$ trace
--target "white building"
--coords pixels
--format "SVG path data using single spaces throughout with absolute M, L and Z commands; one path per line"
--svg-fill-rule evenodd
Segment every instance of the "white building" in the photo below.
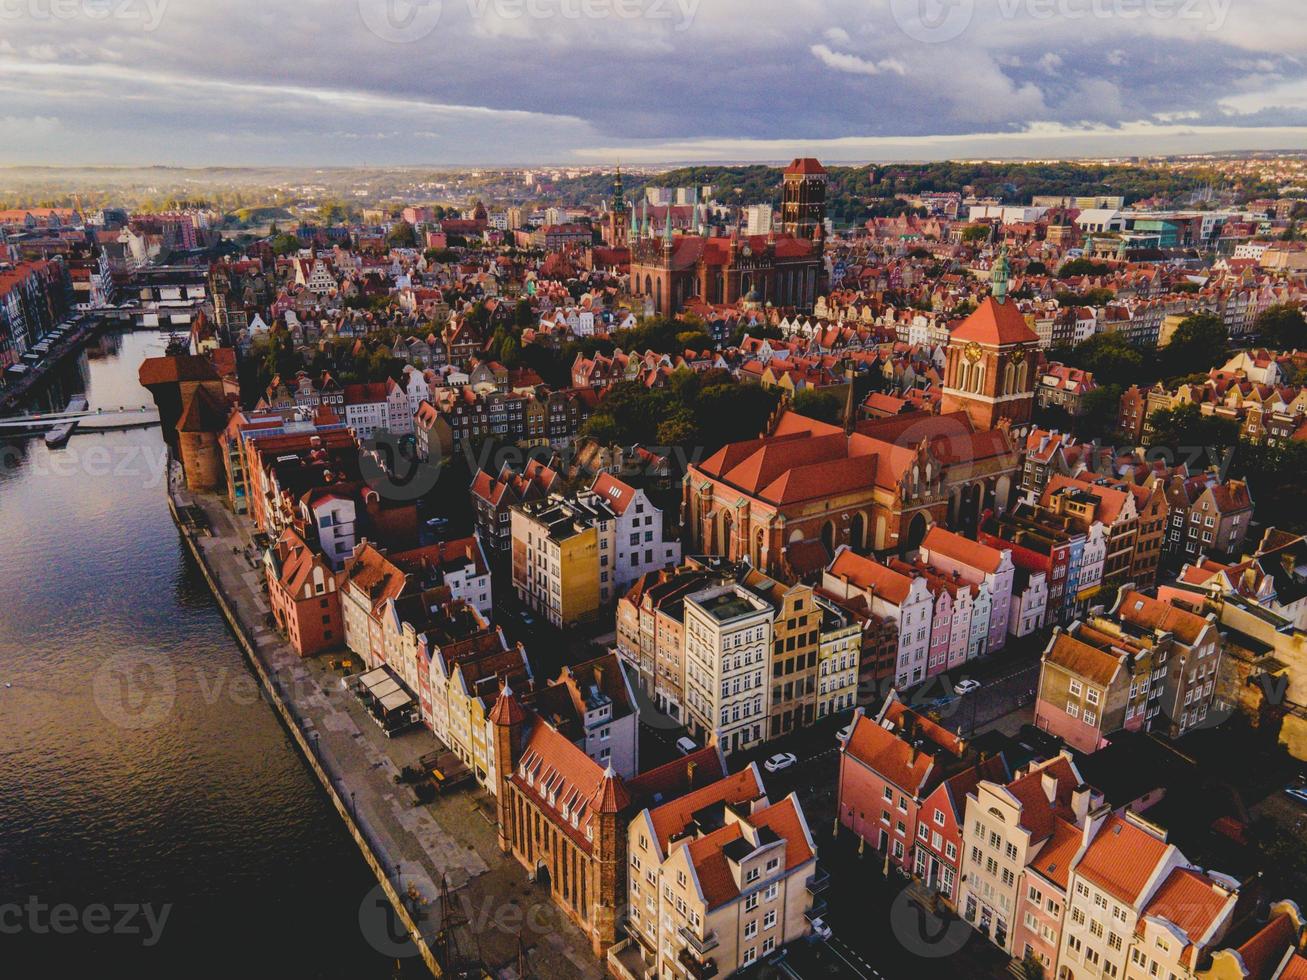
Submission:
M 334 571 L 339 571 L 353 553 L 356 543 L 356 531 L 357 509 L 353 499 L 325 488 L 306 497 L 301 503 L 302 517 L 315 528 L 321 552 Z
M 651 503 L 645 493 L 606 473 L 601 473 L 595 480 L 588 494 L 599 498 L 616 517 L 612 547 L 614 559 L 612 595 L 621 594 L 641 576 L 649 572 L 678 566 L 681 556 L 680 541 L 665 538 L 662 512 Z
M 389 418 L 388 384 L 372 383 L 346 385 L 344 391 L 345 424 L 354 430 L 360 440 L 370 439 L 378 431 L 388 428 Z
M 706 744 L 715 742 L 725 754 L 758 745 L 767 738 L 767 693 L 772 647 L 772 606 L 741 585 L 727 584 L 696 592 L 685 599 L 684 630 L 686 674 L 685 700 L 692 732 Z
M 912 578 L 899 573 L 872 559 L 858 555 L 847 546 L 841 546 L 823 578 L 823 588 L 840 598 L 864 597 L 872 614 L 893 620 L 898 625 L 899 645 L 896 662 L 895 685 L 902 688 L 921 682 L 926 677 L 927 657 L 931 639 L 934 600 L 925 577 Z

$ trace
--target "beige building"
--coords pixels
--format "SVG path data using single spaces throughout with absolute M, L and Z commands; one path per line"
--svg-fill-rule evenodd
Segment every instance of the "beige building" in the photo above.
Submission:
M 813 895 L 819 890 L 815 842 L 795 794 L 773 804 L 766 797 L 758 767 L 754 765 L 669 803 L 639 812 L 628 826 L 628 934 L 640 948 L 644 978 L 671 977 L 704 980 L 733 973 L 808 935 L 820 905 Z
M 768 680 L 772 673 L 773 607 L 744 586 L 726 584 L 706 589 L 686 597 L 684 613 L 685 662 L 686 666 L 685 697 L 689 729 L 706 744 L 715 741 L 725 754 L 759 744 L 767 738 L 767 710 Z
M 1068 755 L 1059 756 L 1041 765 L 1034 766 L 1005 785 L 983 779 L 967 797 L 963 833 L 963 857 L 959 906 L 965 920 L 1010 955 L 1020 955 L 1015 948 L 1015 930 L 1026 869 L 1054 836 L 1058 821 L 1082 824 L 1094 800 L 1094 791 L 1088 788 Z
M 828 600 L 817 598 L 816 602 L 821 618 L 818 665 L 817 717 L 821 718 L 855 708 L 857 702 L 862 636 L 862 624 L 847 610 Z

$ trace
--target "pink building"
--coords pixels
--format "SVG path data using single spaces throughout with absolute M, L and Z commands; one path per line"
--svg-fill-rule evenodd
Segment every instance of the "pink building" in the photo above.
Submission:
M 967 745 L 954 734 L 908 708 L 892 693 L 875 719 L 864 714 L 861 708 L 855 714 L 854 728 L 841 751 L 838 812 L 840 822 L 902 868 L 911 870 L 921 804 L 942 780 L 966 765 Z

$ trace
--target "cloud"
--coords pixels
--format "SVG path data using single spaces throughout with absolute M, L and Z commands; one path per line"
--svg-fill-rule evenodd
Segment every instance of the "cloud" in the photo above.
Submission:
M 838 71 L 873 76 L 888 72 L 905 75 L 906 69 L 902 62 L 895 59 L 887 58 L 874 63 L 856 55 L 837 52 L 821 43 L 810 46 L 810 52 L 827 66 Z
M 415 43 L 393 43 L 367 27 L 357 0 L 227 0 L 212 4 L 176 0 L 150 30 L 144 19 L 14 16 L 25 3 L 0 10 L 0 78 L 7 119 L 57 121 L 0 144 L 0 162 L 401 163 L 566 162 L 595 147 L 661 156 L 802 145 L 944 153 L 992 146 L 996 154 L 1019 155 L 1022 139 L 1048 156 L 1110 141 L 1087 141 L 1082 127 L 1154 125 L 1155 153 L 1189 140 L 1163 128 L 1182 119 L 1199 136 L 1242 130 L 1248 134 L 1299 124 L 1307 105 L 1307 23 L 1298 0 L 1154 0 L 1137 16 L 1093 16 L 1091 4 L 978 3 L 962 35 L 943 45 L 913 40 L 894 18 L 899 4 L 876 0 L 442 0 L 429 34 Z M 1042 9 L 1084 10 L 1084 16 L 1035 16 Z

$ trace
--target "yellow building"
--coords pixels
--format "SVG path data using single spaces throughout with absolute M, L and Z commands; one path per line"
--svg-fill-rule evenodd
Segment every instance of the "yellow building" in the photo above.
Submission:
M 613 540 L 616 517 L 605 506 L 555 498 L 519 505 L 513 509 L 511 520 L 511 547 L 513 584 L 521 601 L 559 628 L 596 618 L 601 603 L 601 588 L 612 582 L 615 570 L 615 550 Z

